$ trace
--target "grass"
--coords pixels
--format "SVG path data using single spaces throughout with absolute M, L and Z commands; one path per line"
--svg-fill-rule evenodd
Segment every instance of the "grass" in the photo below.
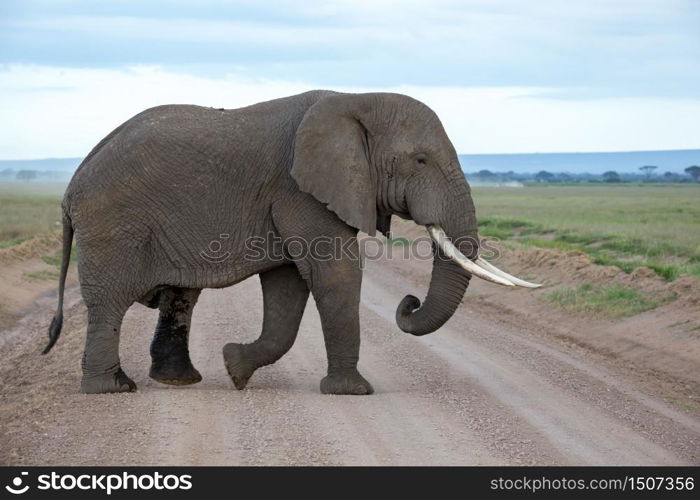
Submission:
M 55 255 L 42 257 L 42 260 L 46 263 L 53 266 L 59 267 L 61 262 L 61 257 L 60 253 Z
M 531 186 L 519 188 L 475 186 L 472 190 L 479 217 L 480 234 L 505 240 L 516 241 L 525 245 L 566 250 L 580 250 L 590 254 L 594 262 L 603 265 L 614 265 L 628 273 L 641 266 L 649 267 L 668 280 L 672 280 L 685 273 L 700 277 L 700 184 L 671 185 L 610 185 Z
M 60 229 L 61 211 L 60 205 L 65 187 L 65 183 L 1 182 L 0 187 L 0 248 L 5 248 L 13 246 L 40 233 L 52 231 Z
M 54 269 L 50 269 L 48 270 L 44 270 L 33 272 L 28 273 L 24 273 L 24 276 L 31 280 L 57 280 L 59 277 L 59 271 Z
M 515 234 L 524 235 L 545 231 L 538 225 L 528 222 L 515 219 L 499 218 L 486 218 L 479 220 L 480 235 L 502 239 L 506 239 Z
M 53 268 L 34 272 L 24 273 L 25 277 L 31 280 L 58 280 L 60 273 L 60 269 L 62 254 L 62 249 L 53 254 L 41 257 L 42 261 Z M 75 262 L 77 256 L 75 246 L 71 250 L 70 263 Z
M 535 246 L 545 248 L 551 248 L 558 249 L 566 251 L 570 251 L 578 249 L 578 247 L 574 245 L 558 240 L 540 239 L 532 237 L 528 237 L 520 240 L 519 241 L 524 244 L 530 246 Z
M 398 237 L 400 238 L 395 238 L 387 239 L 387 240 L 391 245 L 398 246 L 406 246 L 411 245 L 411 241 L 403 237 Z
M 584 284 L 577 288 L 570 288 L 554 291 L 545 296 L 546 300 L 570 312 L 581 314 L 592 314 L 609 318 L 618 318 L 631 316 L 656 307 L 662 302 L 646 297 L 636 290 L 616 285 L 605 287 L 598 287 L 588 284 Z
M 44 256 L 41 258 L 46 264 L 60 268 L 62 256 L 62 250 L 60 250 L 52 255 Z M 76 248 L 74 245 L 71 249 L 70 263 L 74 263 L 76 259 Z
M 669 403 L 673 404 L 688 412 L 692 412 L 696 410 L 696 406 L 689 402 L 688 403 L 687 396 L 666 395 L 664 399 Z
M 19 244 L 28 239 L 28 237 L 24 237 L 20 238 L 17 238 L 0 241 L 0 249 L 8 248 Z
M 590 245 L 599 242 L 609 240 L 613 237 L 610 236 L 597 233 L 598 234 L 592 234 L 590 233 L 584 234 L 565 232 L 557 235 L 557 240 L 572 244 L 583 245 Z
M 60 273 L 60 269 L 62 254 L 62 249 L 53 254 L 41 257 L 42 261 L 53 268 L 34 272 L 23 273 L 25 277 L 31 280 L 58 280 Z M 71 263 L 75 262 L 77 256 L 75 246 L 71 250 L 71 254 L 70 261 Z

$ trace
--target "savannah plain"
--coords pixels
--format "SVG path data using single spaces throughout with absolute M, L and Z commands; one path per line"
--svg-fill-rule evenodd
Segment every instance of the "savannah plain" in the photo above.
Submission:
M 60 246 L 60 202 L 65 183 L 0 182 L 0 453 L 2 465 L 142 465 L 239 464 L 292 465 L 513 464 L 571 465 L 700 464 L 700 184 L 542 184 L 519 187 L 472 187 L 482 237 L 491 241 L 498 267 L 545 286 L 536 290 L 506 290 L 475 279 L 457 313 L 439 332 L 418 338 L 401 333 L 393 320 L 394 309 L 405 293 L 423 296 L 429 282 L 430 262 L 412 259 L 405 250 L 424 234 L 420 227 L 393 218 L 393 238 L 380 243 L 392 246 L 392 258 L 366 262 L 361 309 L 362 333 L 361 369 L 377 390 L 369 397 L 321 396 L 317 386 L 326 369 L 318 316 L 310 298 L 296 345 L 281 361 L 256 373 L 245 391 L 236 391 L 225 373 L 220 350 L 227 341 L 252 341 L 259 333 L 263 303 L 257 276 L 228 289 L 205 291 L 194 313 L 191 337 L 192 359 L 205 378 L 200 384 L 180 388 L 161 385 L 148 379 L 148 348 L 158 313 L 135 304 L 125 318 L 121 339 L 122 363 L 139 387 L 138 393 L 90 396 L 78 393 L 85 313 L 79 294 L 75 261 L 70 265 L 64 333 L 49 356 L 39 355 L 55 308 Z

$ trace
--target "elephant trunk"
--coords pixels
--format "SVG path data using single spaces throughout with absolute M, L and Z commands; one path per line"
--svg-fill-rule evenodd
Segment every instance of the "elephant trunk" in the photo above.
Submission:
M 433 247 L 434 258 L 431 279 L 428 293 L 422 307 L 420 300 L 414 296 L 408 295 L 401 301 L 396 312 L 396 321 L 399 328 L 405 332 L 418 336 L 429 334 L 440 328 L 445 322 L 451 318 L 459 305 L 467 289 L 471 275 L 445 254 L 435 243 Z
M 419 177 L 408 186 L 406 197 L 410 215 L 416 223 L 425 225 L 433 241 L 433 267 L 429 289 L 424 303 L 414 296 L 406 295 L 396 310 L 396 324 L 405 332 L 419 336 L 434 332 L 453 316 L 465 293 L 472 275 L 502 286 L 536 288 L 541 285 L 519 279 L 499 269 L 479 256 L 480 243 L 477 232 L 475 211 L 468 185 L 455 157 L 448 164 L 447 173 L 437 183 L 445 181 L 444 189 L 425 189 L 430 183 Z
M 427 229 L 434 241 L 433 246 L 434 261 L 430 287 L 425 302 L 421 308 L 421 301 L 412 295 L 407 295 L 398 306 L 396 316 L 397 325 L 404 331 L 418 336 L 431 333 L 441 327 L 454 313 L 465 293 L 472 274 L 489 282 L 509 287 L 540 288 L 540 284 L 528 282 L 504 272 L 478 255 L 479 249 L 476 236 L 470 237 L 456 245 L 450 241 L 445 232 L 439 225 L 428 225 Z

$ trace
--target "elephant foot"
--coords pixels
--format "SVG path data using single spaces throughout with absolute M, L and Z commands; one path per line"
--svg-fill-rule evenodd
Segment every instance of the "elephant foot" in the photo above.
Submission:
M 223 351 L 224 363 L 231 379 L 235 385 L 236 389 L 241 390 L 245 388 L 249 379 L 257 368 L 256 364 L 251 360 L 246 358 L 244 352 L 244 345 L 235 343 L 229 343 L 224 346 Z
M 89 394 L 128 392 L 135 392 L 137 388 L 136 384 L 119 368 L 117 372 L 98 375 L 83 375 L 81 383 L 81 392 Z
M 321 380 L 320 387 L 321 393 L 325 394 L 348 395 L 368 395 L 374 392 L 372 385 L 355 369 L 347 371 L 330 373 Z
M 184 361 L 180 360 L 174 361 L 166 358 L 165 360 L 153 361 L 149 373 L 150 378 L 164 384 L 173 385 L 189 385 L 198 383 L 202 380 L 202 376 L 189 360 Z

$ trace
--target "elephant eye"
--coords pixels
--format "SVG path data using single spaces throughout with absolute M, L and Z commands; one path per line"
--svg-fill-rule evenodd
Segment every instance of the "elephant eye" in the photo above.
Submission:
M 427 164 L 427 156 L 423 154 L 418 154 L 417 156 L 416 154 L 415 160 L 417 164 L 423 166 Z

